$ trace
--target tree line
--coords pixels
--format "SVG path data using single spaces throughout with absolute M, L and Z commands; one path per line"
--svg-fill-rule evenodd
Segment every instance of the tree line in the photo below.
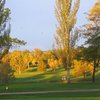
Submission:
M 13 76 L 15 72 L 16 73 L 18 74 L 22 74 L 26 71 L 31 69 L 29 68 L 34 68 L 38 71 L 40 72 L 44 72 L 44 73 L 51 70 L 51 71 L 55 72 L 57 69 L 62 68 L 64 67 L 62 59 L 57 57 L 55 54 L 55 52 L 58 52 L 59 54 L 59 50 L 53 50 L 43 51 L 39 49 L 34 49 L 33 51 L 29 51 L 27 50 L 23 51 L 15 50 L 12 52 L 10 52 L 4 56 L 3 57 L 1 60 L 1 61 L 3 64 L 4 65 L 9 66 L 8 68 L 4 66 L 3 67 L 2 69 L 1 67 L 1 75 L 2 75 L 6 76 L 12 73 L 14 73 L 12 74 Z M 73 67 L 71 68 L 73 71 L 73 73 L 71 75 L 75 77 L 78 76 L 84 76 L 84 79 L 87 74 L 89 75 L 92 75 L 93 71 L 93 67 L 92 63 L 90 63 L 87 61 L 82 60 L 74 59 L 73 63 Z M 10 70 L 7 69 L 11 68 L 10 69 Z M 5 79 L 6 81 L 6 78 Z M 6 73 L 4 74 L 6 75 L 3 74 Z

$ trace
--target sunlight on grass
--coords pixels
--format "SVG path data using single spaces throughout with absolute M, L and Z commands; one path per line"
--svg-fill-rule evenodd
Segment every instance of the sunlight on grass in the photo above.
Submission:
M 66 70 L 65 72 L 64 68 L 60 68 L 55 71 L 48 70 L 47 72 L 40 72 L 35 69 L 37 68 L 31 68 L 21 74 L 20 75 L 16 73 L 15 74 L 16 79 L 24 80 L 28 80 L 29 78 L 30 81 L 34 81 L 47 80 L 61 80 L 61 77 L 66 75 Z
M 54 77 L 56 75 L 51 74 L 47 74 L 49 75 L 44 75 L 44 79 L 49 79 Z
M 33 76 L 41 74 L 43 73 L 35 72 L 25 72 L 23 73 L 19 75 L 20 74 L 15 74 L 15 77 L 18 78 L 24 78 L 27 77 L 25 78 L 29 77 L 33 77 L 31 76 L 35 77 Z
M 28 82 L 43 81 L 60 81 L 65 82 L 67 81 L 62 81 L 62 78 L 63 76 L 66 77 L 66 71 L 62 66 L 61 68 L 54 70 L 56 71 L 50 70 L 50 69 L 45 72 L 40 72 L 36 70 L 38 69 L 34 68 L 30 68 L 21 74 L 20 75 L 16 73 L 15 74 L 16 79 L 15 82 Z M 74 76 L 74 71 L 75 70 L 71 69 L 71 81 L 75 83 L 79 82 L 79 81 L 84 79 L 83 76 Z M 99 70 L 96 74 L 96 77 L 99 78 L 100 76 L 100 72 Z M 90 80 L 90 77 L 89 78 Z
M 66 71 L 63 71 L 59 73 L 56 75 L 62 76 L 66 76 Z
M 99 71 L 95 73 L 97 74 L 95 75 L 100 75 L 100 71 Z
M 36 71 L 36 68 L 32 68 L 28 69 L 26 72 L 20 73 L 22 74 L 15 73 L 15 77 L 18 78 L 22 78 L 33 77 L 40 74 L 43 74 L 43 72 L 40 72 Z M 34 72 L 34 70 L 35 70 L 35 71 Z

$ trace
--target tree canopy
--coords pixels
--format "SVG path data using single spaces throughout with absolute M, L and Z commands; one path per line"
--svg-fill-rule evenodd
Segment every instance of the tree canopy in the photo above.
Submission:
M 8 53 L 9 50 L 12 46 L 17 45 L 24 45 L 27 43 L 22 40 L 20 40 L 16 38 L 11 38 L 10 36 L 10 32 L 11 28 L 10 21 L 11 17 L 10 19 L 10 14 L 11 12 L 9 8 L 5 8 L 5 6 L 6 0 L 0 0 L 0 58 L 1 58 L 7 53 Z

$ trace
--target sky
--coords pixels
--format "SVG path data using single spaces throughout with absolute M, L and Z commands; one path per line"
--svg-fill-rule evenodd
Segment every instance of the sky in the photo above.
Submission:
M 11 16 L 10 14 L 11 20 L 11 37 L 16 37 L 27 42 L 28 43 L 24 46 L 18 47 L 13 49 L 22 50 L 33 50 L 34 48 L 38 48 L 42 50 L 47 50 L 52 49 L 52 46 L 54 42 L 54 35 L 56 32 L 56 27 L 57 23 L 55 15 L 55 0 L 7 0 L 6 3 L 6 7 L 10 8 L 11 12 Z M 77 16 L 77 21 L 76 25 L 79 26 L 81 26 L 87 23 L 86 16 L 88 16 L 84 13 L 88 13 L 88 12 L 97 0 L 79 0 L 81 1 L 79 10 Z M 72 0 L 74 1 L 76 0 Z M 80 42 L 82 42 L 81 40 Z

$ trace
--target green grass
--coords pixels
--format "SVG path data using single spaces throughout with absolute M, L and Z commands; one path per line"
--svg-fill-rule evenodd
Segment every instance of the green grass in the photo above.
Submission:
M 45 73 L 40 72 L 42 73 L 36 71 L 36 69 L 32 69 L 28 70 L 20 75 L 16 74 L 15 74 L 17 78 L 15 80 L 12 84 L 12 82 L 8 84 L 0 84 L 0 93 L 7 92 L 26 92 L 37 91 L 41 91 L 58 90 L 71 90 L 78 89 L 76 90 L 85 89 L 100 89 L 100 81 L 99 81 L 96 83 L 91 83 L 91 81 L 90 77 L 87 77 L 85 81 L 80 77 L 73 78 L 73 76 L 70 76 L 74 79 L 78 81 L 74 81 L 74 83 L 68 84 L 61 80 L 61 77 L 66 75 L 66 71 L 62 68 L 61 68 L 54 71 L 52 71 L 50 70 Z M 88 92 L 90 93 L 84 92 L 80 93 L 76 92 L 78 93 L 51 93 L 43 94 L 27 95 L 14 95 L 4 96 L 0 96 L 0 100 L 52 100 L 50 99 L 55 100 L 100 100 L 100 93 L 98 92 Z M 97 73 L 96 74 L 96 79 L 100 79 L 100 72 L 99 72 Z M 6 87 L 7 85 L 9 89 L 7 90 L 5 89 Z M 78 80 L 82 79 L 81 80 L 81 81 Z M 72 74 L 72 71 L 71 72 Z M 78 82 L 80 83 L 77 83 Z
M 66 76 L 66 72 L 64 68 L 62 67 L 59 68 L 54 71 L 49 69 L 45 72 L 39 72 L 35 69 L 37 68 L 30 69 L 26 71 L 19 75 L 20 74 L 15 73 L 16 79 L 14 82 L 16 83 L 17 82 L 30 82 L 45 81 L 61 81 L 62 77 L 62 76 Z M 77 80 L 79 78 L 79 79 L 83 77 L 78 77 L 77 76 Z M 71 70 L 71 75 L 73 72 L 73 70 Z M 72 74 L 71 77 L 72 78 L 73 78 Z M 74 79 L 76 78 L 75 76 Z
M 13 82 L 30 82 L 43 81 L 56 81 L 61 80 L 61 77 L 66 75 L 66 70 L 65 72 L 64 68 L 60 68 L 55 71 L 48 70 L 47 72 L 40 72 L 36 71 L 36 68 L 32 68 L 34 69 L 26 70 L 28 71 L 21 73 L 23 74 L 17 75 L 19 74 L 15 74 L 16 78 L 17 79 Z
M 77 83 L 76 81 L 76 83 L 66 84 L 64 80 L 63 82 L 61 79 L 62 75 L 65 75 L 66 74 L 63 68 L 60 68 L 55 71 L 55 72 L 50 70 L 45 73 L 40 73 L 35 70 L 37 69 L 32 69 L 28 70 L 20 75 L 17 75 L 16 73 L 17 78 L 12 84 L 12 82 L 8 84 L 0 84 L 0 92 L 17 92 L 30 91 L 37 91 L 52 90 L 66 90 L 70 89 L 68 90 L 73 89 L 93 89 L 97 88 L 97 89 L 99 88 L 100 90 L 100 82 L 98 82 L 94 84 L 91 83 L 90 78 L 88 78 L 86 79 L 88 83 L 83 83 L 84 79 L 83 81 L 80 76 L 79 79 L 77 77 L 76 80 L 80 80 L 81 78 L 81 82 Z M 10 88 L 6 91 L 5 89 L 6 85 L 7 86 Z M 100 75 L 99 73 L 97 74 L 100 79 L 99 75 Z
M 66 90 L 81 89 L 100 89 L 100 83 L 94 83 L 96 84 L 90 83 L 73 83 L 69 84 L 63 83 L 43 83 L 37 82 L 39 83 L 30 83 L 16 84 L 0 85 L 0 92 L 19 92 L 32 91 L 42 91 L 57 90 Z M 7 86 L 10 88 L 6 91 L 5 89 L 6 85 Z
M 41 81 L 45 82 L 52 81 L 50 82 L 54 81 L 52 82 L 56 81 L 61 82 L 61 80 L 62 76 L 66 76 L 66 72 L 64 68 L 60 67 L 62 68 L 56 69 L 56 71 L 49 70 L 45 72 L 39 72 L 35 69 L 37 68 L 31 68 L 25 72 L 21 73 L 23 74 L 18 75 L 17 73 L 15 74 L 16 78 L 14 81 L 14 83 L 27 82 L 41 82 L 39 81 L 43 82 Z M 73 70 L 71 70 L 71 75 L 72 73 L 71 78 L 72 82 L 76 83 L 74 82 L 78 83 L 76 82 L 91 82 L 91 76 L 87 76 L 85 80 L 84 80 L 83 76 L 78 77 L 72 76 L 73 74 Z M 100 82 L 100 72 L 99 70 L 96 74 L 96 80 Z
M 52 93 L 42 94 L 28 95 L 16 95 L 4 96 L 0 96 L 0 99 L 3 100 L 52 100 L 50 99 L 55 100 L 100 100 L 100 93 L 98 92 L 89 92 L 91 93 L 86 92 L 84 93 Z

